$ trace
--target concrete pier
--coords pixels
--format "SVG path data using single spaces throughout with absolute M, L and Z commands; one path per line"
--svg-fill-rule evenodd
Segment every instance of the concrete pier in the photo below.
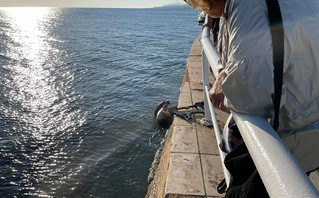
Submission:
M 149 177 L 149 187 L 147 197 L 166 197 L 170 198 L 177 197 L 224 197 L 215 190 L 220 181 L 224 178 L 216 140 L 213 129 L 198 124 L 199 120 L 205 116 L 201 115 L 196 115 L 191 122 L 187 122 L 179 117 L 175 117 L 172 125 L 167 133 L 161 149 L 158 152 Z M 203 97 L 201 49 L 200 41 L 198 37 L 194 42 L 189 54 L 184 75 L 184 79 L 180 90 L 180 94 L 178 102 L 178 107 L 183 107 L 193 105 L 197 102 L 203 102 Z M 220 127 L 222 129 L 229 114 L 216 109 Z M 212 76 L 211 82 L 214 81 Z
M 199 120 L 205 116 L 201 115 L 195 115 L 192 122 L 188 122 L 176 116 L 172 125 L 167 132 L 162 144 L 155 157 L 152 168 L 149 175 L 148 181 L 149 185 L 146 197 L 155 198 L 188 198 L 205 197 L 209 198 L 218 197 L 225 197 L 217 192 L 217 186 L 224 177 L 221 163 L 218 151 L 218 147 L 213 129 L 198 124 Z M 197 102 L 203 101 L 202 68 L 200 36 L 194 42 L 188 57 L 182 85 L 180 90 L 180 94 L 178 102 L 178 107 L 183 107 L 193 105 Z M 229 115 L 215 108 L 220 129 L 222 130 Z M 317 172 L 309 176 L 319 190 L 319 179 Z M 210 82 L 213 83 L 213 76 L 211 76 Z

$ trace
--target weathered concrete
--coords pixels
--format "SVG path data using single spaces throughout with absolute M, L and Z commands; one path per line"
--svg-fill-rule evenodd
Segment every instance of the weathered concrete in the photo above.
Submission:
M 161 149 L 158 151 L 152 172 L 149 177 L 149 187 L 147 197 L 163 197 L 172 198 L 181 197 L 185 198 L 204 197 L 224 197 L 218 193 L 216 189 L 219 182 L 224 178 L 216 140 L 213 129 L 197 124 L 204 115 L 196 115 L 192 121 L 188 122 L 180 118 L 176 117 L 175 118 Z M 201 45 L 198 37 L 194 42 L 188 58 L 184 75 L 184 79 L 180 90 L 180 94 L 178 102 L 178 107 L 193 105 L 197 102 L 203 101 L 203 93 L 201 59 Z M 219 123 L 222 128 L 227 118 L 227 113 L 219 111 Z
M 174 126 L 172 137 L 172 142 L 171 153 L 193 153 L 197 154 L 198 152 L 198 143 L 196 131 L 195 126 Z
M 220 157 L 215 155 L 208 155 L 204 154 L 202 155 L 201 156 L 201 160 L 203 169 L 203 173 L 207 196 L 215 197 L 217 196 L 221 196 L 217 191 L 216 187 L 223 178 L 224 180 L 224 177 L 220 170 L 222 169 L 222 166 L 220 162 Z
M 205 196 L 204 184 L 203 183 L 202 172 L 199 154 L 177 153 L 171 153 L 170 158 L 170 163 L 168 171 L 168 176 L 165 188 L 165 195 L 177 195 L 179 194 L 188 195 Z

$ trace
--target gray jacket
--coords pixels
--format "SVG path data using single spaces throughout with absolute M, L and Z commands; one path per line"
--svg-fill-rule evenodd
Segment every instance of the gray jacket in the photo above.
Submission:
M 264 0 L 226 0 L 225 11 L 221 20 L 221 25 L 219 37 L 221 64 L 225 69 L 228 75 L 222 85 L 223 90 L 225 94 L 225 103 L 228 108 L 237 112 L 262 116 L 268 118 L 273 118 L 273 106 L 271 95 L 274 91 L 273 78 L 273 62 L 271 37 L 266 4 Z M 284 140 L 292 152 L 294 154 L 300 133 L 305 133 L 319 136 L 319 91 L 319 0 L 279 0 L 283 20 L 285 45 L 283 86 L 281 102 L 279 134 Z M 305 170 L 310 170 L 319 164 L 310 165 L 302 165 Z M 298 161 L 305 159 L 300 159 L 295 155 Z M 306 143 L 311 143 L 309 139 Z M 299 140 L 304 143 L 305 140 Z

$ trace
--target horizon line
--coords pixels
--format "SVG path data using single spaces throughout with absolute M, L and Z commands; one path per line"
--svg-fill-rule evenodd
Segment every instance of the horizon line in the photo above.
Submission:
M 5 6 L 0 6 L 0 10 L 2 8 L 103 8 L 120 9 L 141 9 L 158 8 L 165 8 L 165 7 L 169 8 L 170 6 L 174 7 L 175 6 L 182 6 L 180 7 L 185 8 L 184 6 L 187 4 L 179 3 L 174 3 L 172 4 L 166 4 L 161 6 L 147 7 L 114 7 L 96 6 L 46 6 L 38 5 L 40 6 L 33 5 L 15 6 L 9 6 L 11 5 Z

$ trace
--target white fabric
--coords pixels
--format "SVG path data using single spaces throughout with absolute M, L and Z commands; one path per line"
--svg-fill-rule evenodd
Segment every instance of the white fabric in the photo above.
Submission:
M 230 115 L 227 120 L 225 124 L 225 125 L 222 136 L 223 143 L 224 141 L 223 148 L 224 152 L 228 153 L 233 150 L 232 145 L 231 147 L 231 142 L 232 132 L 231 134 L 228 126 L 229 126 L 230 119 L 231 121 L 232 116 Z
M 225 94 L 225 105 L 230 109 L 237 112 L 263 116 L 267 118 L 273 117 L 273 106 L 271 95 L 274 91 L 273 80 L 273 63 L 271 37 L 266 4 L 264 0 L 227 0 L 224 14 L 221 20 L 221 24 L 219 37 L 220 53 L 221 58 L 220 63 L 225 68 L 228 75 L 222 85 L 223 90 Z M 281 101 L 279 135 L 285 139 L 285 141 L 295 156 L 300 152 L 293 152 L 297 150 L 298 145 L 294 142 L 297 137 L 302 139 L 302 135 L 296 134 L 301 132 L 305 128 L 312 132 L 312 137 L 319 140 L 319 117 L 319 0 L 279 0 L 283 20 L 285 49 L 283 87 Z M 297 158 L 305 170 L 310 170 L 315 166 L 302 163 L 303 156 Z M 319 143 L 301 147 L 305 150 L 319 149 Z M 288 137 L 293 134 L 295 138 Z
M 240 138 L 236 138 L 233 134 L 233 130 L 230 130 L 229 127 L 229 123 L 232 118 L 232 114 L 231 113 L 227 120 L 225 124 L 225 125 L 222 136 L 223 145 L 222 143 L 223 149 L 222 147 L 223 152 L 228 153 L 230 152 L 238 146 L 243 143 L 243 140 Z

